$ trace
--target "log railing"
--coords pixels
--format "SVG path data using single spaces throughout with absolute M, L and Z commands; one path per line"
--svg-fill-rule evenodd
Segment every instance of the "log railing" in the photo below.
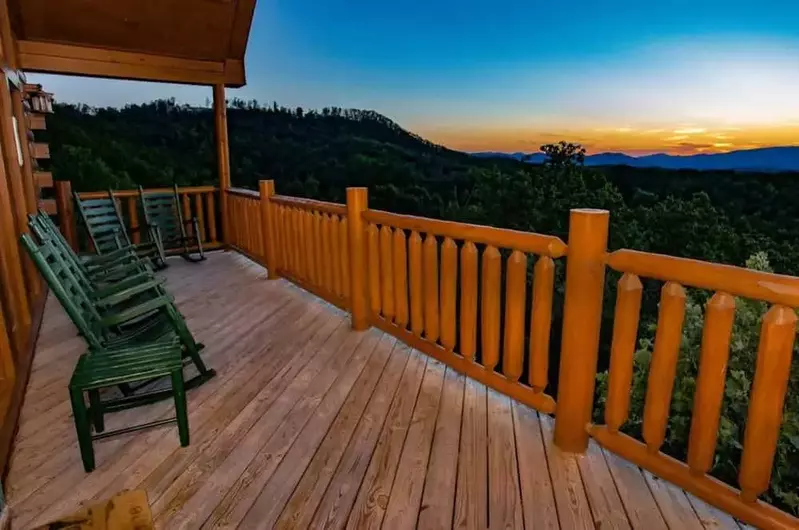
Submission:
M 796 518 L 756 499 L 768 490 L 781 426 L 784 403 L 790 374 L 797 323 L 796 309 L 799 305 L 799 278 L 692 260 L 623 249 L 607 255 L 607 266 L 623 274 L 618 284 L 609 374 L 608 394 L 604 412 L 605 424 L 589 426 L 590 434 L 604 447 L 688 490 L 746 522 L 764 528 L 787 527 L 796 528 L 799 523 Z M 739 491 L 708 475 L 714 461 L 735 310 L 735 296 L 767 302 L 773 305 L 763 318 L 739 467 Z M 681 340 L 686 298 L 685 286 L 715 291 L 706 308 L 699 364 L 686 464 L 660 452 L 665 436 Z M 629 414 L 633 363 L 642 291 L 640 277 L 663 281 L 654 347 L 649 369 L 643 414 L 642 442 L 619 431 Z
M 221 247 L 223 243 L 219 237 L 221 233 L 219 222 L 220 214 L 217 204 L 217 188 L 210 186 L 178 187 L 181 211 L 184 219 L 197 218 L 204 248 L 210 250 Z M 68 182 L 58 182 L 56 191 L 59 221 L 66 238 L 77 248 L 77 227 L 71 195 L 71 189 Z M 141 225 L 139 195 L 137 190 L 117 190 L 112 192 L 120 207 L 120 211 L 128 225 L 132 242 L 138 244 L 141 240 L 141 232 L 135 229 Z M 79 199 L 107 198 L 108 191 L 78 192 Z M 148 193 L 173 193 L 173 188 L 154 188 L 144 190 Z M 190 224 L 186 228 L 190 235 L 194 228 Z
M 261 220 L 259 192 L 243 189 L 232 188 L 227 190 L 228 226 L 228 231 L 230 239 L 227 243 L 257 261 L 264 262 L 264 249 L 263 224 Z
M 555 412 L 555 400 L 545 393 L 549 370 L 549 348 L 555 264 L 553 260 L 563 256 L 568 247 L 557 237 L 396 214 L 368 209 L 363 215 L 366 224 L 367 284 L 370 320 L 372 324 L 467 375 L 536 409 L 549 413 Z M 532 281 L 528 282 L 528 270 L 533 270 Z

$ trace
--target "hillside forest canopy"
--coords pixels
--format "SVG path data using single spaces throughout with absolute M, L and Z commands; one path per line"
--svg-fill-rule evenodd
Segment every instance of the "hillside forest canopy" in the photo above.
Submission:
M 257 190 L 259 179 L 275 179 L 278 193 L 343 202 L 347 186 L 368 186 L 370 206 L 389 211 L 552 234 L 567 240 L 570 208 L 601 208 L 611 211 L 609 249 L 628 248 L 799 275 L 799 173 L 767 173 L 651 169 L 622 166 L 591 168 L 583 167 L 584 150 L 566 142 L 542 147 L 551 157 L 541 166 L 504 158 L 479 158 L 428 142 L 374 111 L 334 108 L 311 110 L 234 99 L 227 104 L 233 185 Z M 160 101 L 111 109 L 58 103 L 47 122 L 54 178 L 71 181 L 77 191 L 180 185 L 217 185 L 212 109 L 177 104 L 173 99 Z M 714 475 L 735 485 L 761 317 L 766 308 L 756 302 L 739 301 Z M 696 373 L 704 307 L 713 293 L 689 290 L 683 341 L 665 451 L 684 460 Z M 768 501 L 799 515 L 799 357 L 795 354 L 783 427 Z M 630 422 L 624 428 L 638 436 L 661 283 L 645 280 Z M 607 370 L 617 274 L 608 273 L 605 292 L 599 370 Z M 556 384 L 563 291 L 563 266 L 558 264 L 552 339 L 551 386 Z M 607 374 L 599 374 L 596 418 L 600 420 Z

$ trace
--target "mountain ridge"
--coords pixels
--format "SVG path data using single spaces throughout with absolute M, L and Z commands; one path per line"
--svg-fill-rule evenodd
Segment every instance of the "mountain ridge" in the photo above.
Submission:
M 686 155 L 672 155 L 660 153 L 636 157 L 616 152 L 606 152 L 586 156 L 585 166 L 603 166 L 624 165 L 634 167 L 647 168 L 710 170 L 761 171 L 775 172 L 784 171 L 799 171 L 799 146 L 781 146 L 743 150 L 739 150 L 722 153 Z M 471 155 L 483 158 L 499 157 L 510 158 L 535 164 L 543 163 L 547 156 L 541 152 L 525 154 L 527 153 L 478 152 Z

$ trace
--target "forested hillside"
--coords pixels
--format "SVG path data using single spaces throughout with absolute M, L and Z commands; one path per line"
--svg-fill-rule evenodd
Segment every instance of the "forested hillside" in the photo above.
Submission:
M 337 109 L 310 111 L 233 100 L 228 112 L 233 184 L 255 189 L 259 179 L 274 178 L 279 193 L 342 201 L 346 186 L 369 186 L 370 206 L 400 212 L 541 232 L 567 238 L 569 208 L 582 207 L 604 208 L 611 211 L 611 248 L 624 247 L 740 265 L 753 255 L 760 268 L 799 275 L 799 174 L 674 171 L 625 167 L 584 168 L 579 148 L 568 144 L 551 146 L 552 158 L 544 165 L 533 165 L 506 158 L 479 158 L 431 144 L 375 112 Z M 188 108 L 169 101 L 105 110 L 59 104 L 47 121 L 55 179 L 71 180 L 76 190 L 129 189 L 139 184 L 147 186 L 216 184 L 212 114 L 209 108 Z M 745 414 L 762 304 L 743 306 L 737 330 L 736 354 L 728 384 L 715 475 L 733 482 L 740 455 L 741 426 Z M 691 290 L 678 389 L 672 414 L 667 449 L 680 458 L 685 449 L 701 329 L 701 313 L 708 294 Z M 786 419 L 769 500 L 799 514 L 799 362 L 794 363 Z M 635 360 L 639 375 L 646 373 L 656 319 L 659 283 L 647 281 L 642 310 L 641 349 Z M 608 274 L 600 356 L 600 370 L 607 368 L 617 276 Z M 629 432 L 637 432 L 645 380 L 636 375 Z M 562 265 L 560 261 L 552 330 L 561 330 Z M 552 335 L 553 371 L 557 369 L 560 332 Z M 558 381 L 553 372 L 549 384 Z
M 565 236 L 569 207 L 603 207 L 612 210 L 611 247 L 622 246 L 741 265 L 754 251 L 765 250 L 777 272 L 799 273 L 799 181 L 799 174 L 759 174 L 641 169 L 621 166 L 596 169 L 567 166 L 534 166 L 507 159 L 481 159 L 432 144 L 406 131 L 387 118 L 370 111 L 332 109 L 305 111 L 234 100 L 229 111 L 232 174 L 235 185 L 254 188 L 260 178 L 275 178 L 279 192 L 341 201 L 347 185 L 369 186 L 371 204 L 391 210 L 540 231 Z M 168 184 L 191 185 L 216 183 L 211 109 L 180 106 L 169 100 L 117 109 L 103 109 L 58 105 L 48 122 L 55 178 L 71 180 L 78 190 L 164 185 Z

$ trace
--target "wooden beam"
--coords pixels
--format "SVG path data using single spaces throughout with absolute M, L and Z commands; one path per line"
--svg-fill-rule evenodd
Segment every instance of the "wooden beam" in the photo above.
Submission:
M 230 165 L 229 158 L 229 146 L 226 109 L 225 88 L 223 84 L 215 84 L 213 90 L 214 120 L 220 195 L 223 242 L 230 243 L 227 190 L 231 187 Z
M 28 118 L 28 125 L 31 130 L 46 130 L 46 120 L 44 114 L 29 114 L 27 120 Z
M 244 82 L 244 71 L 231 68 L 230 73 L 226 72 L 225 61 L 197 60 L 100 48 L 35 41 L 19 40 L 18 44 L 19 54 L 19 65 L 22 70 L 48 73 L 77 75 L 204 85 L 225 84 L 232 86 L 241 86 Z
M 34 177 L 39 188 L 53 188 L 53 177 L 52 172 L 46 171 L 37 171 L 34 173 Z
M 57 203 L 55 199 L 40 199 L 38 207 L 43 210 L 50 215 L 56 215 L 58 211 Z
M 49 144 L 45 143 L 32 143 L 32 157 L 36 159 L 49 159 L 50 157 Z

